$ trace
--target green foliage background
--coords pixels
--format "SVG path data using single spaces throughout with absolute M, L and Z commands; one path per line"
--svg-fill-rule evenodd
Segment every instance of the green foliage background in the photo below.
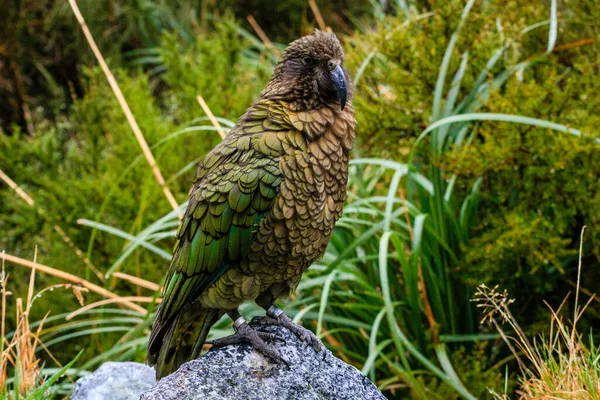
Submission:
M 586 224 L 584 288 L 597 292 L 600 255 L 600 160 L 597 142 L 600 119 L 600 13 L 594 0 L 558 1 L 558 43 L 547 55 L 550 2 L 477 0 L 451 55 L 445 87 L 467 59 L 458 99 L 466 97 L 490 58 L 505 45 L 506 51 L 485 77 L 487 81 L 520 62 L 531 61 L 532 65 L 514 72 L 481 103 L 480 112 L 526 115 L 576 128 L 589 137 L 581 138 L 547 129 L 506 122 L 472 122 L 467 145 L 449 143 L 442 154 L 432 154 L 424 144 L 414 148 L 415 140 L 432 121 L 432 102 L 437 79 L 449 39 L 457 27 L 466 2 L 410 2 L 408 20 L 399 2 L 317 1 L 326 20 L 343 40 L 350 74 L 358 75 L 354 101 L 358 123 L 358 156 L 384 158 L 406 163 L 412 149 L 417 169 L 438 168 L 444 180 L 456 175 L 455 192 L 461 201 L 481 177 L 477 218 L 450 271 L 455 291 L 468 291 L 481 282 L 502 285 L 518 300 L 516 313 L 532 334 L 543 328 L 547 314 L 542 299 L 557 305 L 575 280 L 579 231 Z M 76 23 L 67 2 L 48 0 L 34 3 L 14 1 L 4 10 L 0 51 L 0 97 L 0 168 L 24 189 L 46 213 L 41 215 L 5 186 L 0 186 L 0 249 L 29 260 L 38 245 L 38 261 L 97 282 L 96 278 L 52 228 L 57 222 L 104 273 L 126 246 L 124 239 L 77 224 L 79 218 L 97 221 L 135 235 L 171 210 L 144 159 L 123 114 Z M 268 79 L 275 59 L 244 20 L 251 13 L 272 40 L 283 44 L 311 31 L 316 24 L 306 1 L 283 0 L 274 7 L 263 1 L 194 1 L 175 5 L 169 1 L 80 1 L 83 14 L 110 65 L 173 193 L 182 204 L 197 161 L 220 140 L 211 129 L 195 97 L 201 93 L 215 115 L 235 121 L 257 97 Z M 478 398 L 487 394 L 487 387 L 503 391 L 505 349 L 493 339 L 487 345 L 466 341 L 450 345 L 453 365 L 464 384 Z M 407 373 L 390 367 L 370 374 L 389 397 L 419 396 L 418 384 L 445 399 L 460 398 L 455 389 L 431 375 L 418 373 L 414 382 Z M 360 333 L 382 304 L 370 308 L 358 290 L 350 301 L 357 309 L 344 308 L 344 300 L 334 287 L 328 310 L 356 320 L 358 326 L 336 338 L 345 344 L 349 361 L 363 367 L 369 342 L 347 338 Z M 152 252 L 137 249 L 119 270 L 160 283 L 168 263 Z M 55 351 L 66 361 L 83 348 L 86 362 L 115 345 L 116 333 L 99 333 L 77 338 L 74 348 L 56 347 Z M 77 308 L 74 298 L 54 292 L 37 301 L 32 318 L 41 318 L 49 308 L 55 315 Z M 317 269 L 295 303 L 301 308 L 319 300 L 325 290 L 323 270 Z M 340 266 L 340 275 L 355 265 L 374 289 L 365 296 L 381 297 L 377 267 L 361 260 Z M 419 329 L 406 322 L 411 338 L 429 357 L 433 352 L 422 303 L 417 303 L 417 319 L 429 337 L 418 336 Z M 383 173 L 378 179 L 353 187 L 358 199 L 385 193 L 392 177 Z M 364 232 L 353 226 L 338 229 L 330 250 L 332 255 Z M 29 272 L 9 265 L 13 293 L 24 294 Z M 389 261 L 397 297 L 406 286 L 399 261 Z M 105 285 L 121 294 L 140 294 L 140 289 L 112 280 Z M 582 324 L 598 324 L 598 307 L 593 305 Z M 377 254 L 378 241 L 362 243 L 366 256 Z M 451 334 L 489 333 L 470 322 L 461 321 L 473 328 Z M 57 281 L 38 273 L 36 285 L 41 288 Z M 412 390 L 394 389 L 392 379 L 412 384 Z M 357 287 L 341 282 L 339 292 Z M 131 357 L 141 360 L 144 352 L 136 351 Z M 159 242 L 168 251 L 173 242 Z M 408 184 L 401 191 L 415 191 Z
M 476 126 L 471 145 L 449 151 L 442 159 L 432 160 L 448 176 L 457 175 L 461 186 L 468 187 L 479 177 L 483 177 L 481 212 L 477 226 L 457 273 L 472 285 L 482 282 L 497 282 L 514 294 L 521 293 L 529 300 L 540 299 L 564 286 L 558 280 L 573 275 L 578 247 L 578 235 L 584 223 L 590 228 L 586 251 L 592 265 L 598 262 L 600 238 L 598 228 L 600 160 L 593 140 L 575 138 L 545 129 L 511 123 L 485 122 Z M 462 2 L 450 2 L 436 9 L 435 15 L 399 30 L 393 16 L 383 20 L 376 31 L 350 40 L 349 59 L 355 65 L 359 65 L 374 47 L 377 53 L 363 75 L 355 101 L 362 148 L 369 153 L 405 160 L 407 151 L 431 118 L 431 96 L 450 32 L 455 29 Z M 592 137 L 598 137 L 600 82 L 597 78 L 599 55 L 597 9 L 588 2 L 579 1 L 561 10 L 558 49 L 521 73 L 515 74 L 484 103 L 481 112 L 523 115 L 556 122 L 579 129 Z M 547 45 L 547 26 L 543 25 L 525 34 L 521 33 L 535 21 L 547 21 L 548 9 L 534 3 L 517 2 L 485 2 L 470 18 L 459 38 L 449 70 L 456 71 L 461 61 L 460 55 L 468 51 L 468 66 L 462 85 L 467 89 L 493 53 L 506 42 L 512 44 L 505 56 L 490 72 L 490 77 L 506 66 L 545 53 Z M 591 267 L 587 276 L 592 286 L 596 274 Z M 559 289 L 559 297 L 565 295 L 565 289 Z

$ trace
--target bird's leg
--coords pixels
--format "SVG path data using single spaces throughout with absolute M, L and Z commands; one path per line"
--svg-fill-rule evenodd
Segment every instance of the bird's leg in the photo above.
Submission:
M 313 347 L 315 351 L 319 352 L 325 349 L 322 343 L 313 332 L 297 324 L 291 319 L 279 308 L 272 304 L 264 305 L 260 304 L 267 312 L 267 316 L 254 317 L 251 322 L 251 324 L 264 325 L 273 325 L 285 327 L 297 336 L 301 341 L 305 342 Z
M 226 312 L 233 321 L 233 327 L 236 332 L 232 335 L 206 342 L 214 347 L 222 347 L 235 344 L 247 343 L 251 345 L 254 349 L 277 362 L 283 363 L 289 366 L 288 362 L 274 346 L 265 342 L 267 341 L 282 340 L 273 333 L 257 331 L 251 328 L 247 322 L 240 314 L 237 309 Z

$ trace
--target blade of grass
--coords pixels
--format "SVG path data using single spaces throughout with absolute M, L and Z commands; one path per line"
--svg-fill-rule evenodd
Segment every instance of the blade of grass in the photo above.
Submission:
M 214 115 L 201 95 L 197 95 L 197 100 L 213 125 L 217 130 L 217 131 L 222 139 L 224 139 L 226 135 L 218 121 L 215 117 Z
M 463 391 L 467 392 L 467 390 L 464 386 L 460 379 L 453 368 L 447 353 L 446 344 L 436 344 L 435 347 L 435 351 L 441 366 L 446 374 L 457 386 L 461 387 Z
M 111 275 L 115 278 L 122 279 L 132 283 L 137 286 L 146 288 L 153 291 L 158 291 L 162 288 L 157 284 L 141 278 L 120 272 L 115 272 Z
M 426 398 L 424 390 L 419 382 L 415 378 L 405 354 L 405 342 L 402 338 L 403 334 L 398 334 L 399 328 L 396 323 L 395 315 L 395 311 L 392 300 L 390 290 L 390 284 L 388 279 L 387 262 L 387 257 L 384 257 L 388 250 L 390 236 L 394 234 L 391 232 L 385 232 L 380 240 L 380 272 L 381 288 L 385 304 L 388 323 L 392 329 L 392 339 L 396 347 L 398 355 L 402 362 L 407 379 L 411 386 L 422 398 Z
M 120 304 L 126 302 L 136 302 L 151 303 L 153 302 L 160 303 L 160 299 L 155 299 L 154 297 L 142 296 L 125 296 L 117 298 L 106 299 L 89 304 L 69 314 L 65 319 L 68 321 L 76 316 L 81 314 L 93 308 L 99 307 L 108 304 Z
M 369 354 L 367 360 L 363 366 L 361 372 L 366 375 L 371 375 L 373 379 L 372 370 L 373 364 L 375 361 L 379 352 L 384 346 L 380 349 L 377 348 L 377 335 L 382 321 L 385 316 L 386 309 L 383 307 L 377 315 L 373 323 L 369 339 Z M 391 343 L 391 340 L 388 341 Z
M 49 378 L 40 386 L 36 390 L 32 392 L 27 396 L 27 400 L 34 400 L 38 399 L 47 398 L 46 393 L 58 379 L 62 378 L 71 367 L 78 359 L 85 350 L 81 350 L 76 357 Z
M 432 110 L 432 122 L 436 121 L 440 118 L 442 110 L 441 107 L 441 102 L 444 90 L 445 81 L 449 66 L 450 61 L 456 42 L 458 38 L 458 34 L 462 27 L 471 9 L 475 2 L 475 0 L 469 0 L 465 6 L 461 15 L 458 26 L 452 35 L 449 42 L 443 57 L 442 63 L 440 67 L 434 92 L 434 96 Z
M 128 240 L 131 242 L 147 249 L 162 257 L 163 259 L 170 260 L 171 258 L 171 254 L 146 241 L 139 239 L 139 236 L 134 236 L 127 233 L 121 230 L 104 224 L 89 220 L 85 219 L 80 219 L 76 222 L 81 225 L 88 226 L 92 227 L 97 229 L 114 235 Z
M 467 113 L 469 114 L 454 115 L 437 121 L 432 124 L 421 133 L 415 142 L 415 149 L 425 137 L 431 132 L 438 127 L 456 122 L 471 121 L 496 121 L 516 123 L 530 125 L 555 130 L 560 132 L 567 133 L 577 136 L 582 136 L 581 131 L 561 124 L 535 118 L 509 114 L 489 113 Z M 595 142 L 600 144 L 600 138 L 594 138 Z
M 79 337 L 97 334 L 102 334 L 112 332 L 124 332 L 129 330 L 129 327 L 119 326 L 110 326 L 106 327 L 95 327 L 90 329 L 77 331 L 75 332 L 58 337 L 45 342 L 45 346 L 49 348 L 59 343 L 65 342 L 77 337 Z
M 546 52 L 548 53 L 552 52 L 556 43 L 557 35 L 557 0 L 551 0 L 551 7 L 550 25 L 548 43 L 547 50 Z
M 377 51 L 377 49 L 373 49 L 367 56 L 363 62 L 361 64 L 359 68 L 354 76 L 354 84 L 355 88 L 358 87 L 358 84 L 361 77 L 369 64 L 375 55 Z
M 274 57 L 279 58 L 280 54 L 278 50 L 274 47 L 271 41 L 252 15 L 248 15 L 247 18 L 248 21 L 256 33 L 262 41 L 266 48 L 270 50 Z
M 37 257 L 38 249 L 35 245 L 33 262 L 32 264 L 29 284 L 28 288 L 26 312 L 28 313 L 30 309 L 32 302 L 34 288 L 35 276 Z
M 337 274 L 339 270 L 333 270 L 327 277 L 324 284 L 321 296 L 321 300 L 318 315 L 316 335 L 321 335 L 322 329 L 323 318 L 327 304 L 328 299 L 331 288 L 331 285 Z
M 309 5 L 321 30 L 331 32 L 331 30 L 326 24 L 323 18 L 319 8 L 315 1 L 316 0 L 308 0 Z
M 437 367 L 412 344 L 404 334 L 397 323 L 391 297 L 387 266 L 387 257 L 384 256 L 388 248 L 390 237 L 394 233 L 390 232 L 385 232 L 380 241 L 380 274 L 382 291 L 386 306 L 386 310 L 389 324 L 392 331 L 392 338 L 398 349 L 398 354 L 402 360 L 406 363 L 405 369 L 409 370 L 408 360 L 405 361 L 404 348 L 410 353 L 433 374 L 450 386 L 466 399 L 473 400 L 477 399 L 471 394 L 460 384 L 458 384 Z M 411 384 L 418 385 L 410 372 L 409 373 Z
M 442 117 L 446 117 L 452 114 L 458 94 L 460 89 L 461 83 L 465 73 L 468 60 L 468 52 L 465 52 L 462 57 L 462 60 L 458 70 L 453 78 L 442 113 Z M 437 147 L 437 152 L 440 154 L 444 147 L 445 141 L 450 125 L 445 125 L 440 128 L 435 140 L 437 142 L 433 145 Z

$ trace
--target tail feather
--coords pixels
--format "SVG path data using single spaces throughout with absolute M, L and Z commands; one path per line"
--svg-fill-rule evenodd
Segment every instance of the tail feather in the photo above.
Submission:
M 167 376 L 174 372 L 184 363 L 192 359 L 199 357 L 211 327 L 221 318 L 223 312 L 216 309 L 203 308 L 196 303 L 188 305 L 178 313 L 176 317 L 161 324 L 160 318 L 157 318 L 153 326 L 148 349 L 147 363 L 151 366 L 155 366 L 157 379 Z

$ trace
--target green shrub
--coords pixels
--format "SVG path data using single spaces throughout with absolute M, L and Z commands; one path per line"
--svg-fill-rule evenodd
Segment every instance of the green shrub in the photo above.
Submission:
M 517 296 L 535 293 L 541 296 L 555 289 L 557 280 L 563 274 L 572 275 L 578 232 L 584 223 L 593 231 L 588 242 L 596 262 L 600 261 L 598 218 L 600 194 L 597 183 L 600 175 L 599 146 L 591 140 L 526 125 L 488 121 L 471 123 L 468 146 L 457 146 L 441 157 L 433 157 L 432 162 L 441 168 L 446 180 L 456 174 L 456 190 L 466 192 L 479 177 L 483 177 L 479 224 L 473 233 L 456 274 L 470 284 L 486 281 L 503 284 Z M 558 11 L 558 45 L 551 54 L 544 55 L 548 44 L 548 24 L 533 25 L 550 18 L 549 8 L 516 1 L 477 2 L 459 36 L 449 64 L 446 87 L 468 51 L 468 59 L 458 98 L 464 98 L 477 76 L 496 51 L 504 45 L 509 47 L 487 75 L 489 84 L 507 67 L 528 60 L 533 63 L 513 74 L 487 97 L 481 99 L 480 112 L 522 115 L 550 121 L 579 129 L 585 134 L 598 137 L 600 88 L 597 72 L 600 28 L 598 11 L 593 2 L 583 0 L 570 5 L 562 4 Z M 403 24 L 397 17 L 388 17 L 379 24 L 374 32 L 358 36 L 351 41 L 348 62 L 357 70 L 372 49 L 377 49 L 360 78 L 355 100 L 361 146 L 370 154 L 405 159 L 414 140 L 431 121 L 431 104 L 437 76 L 450 35 L 455 29 L 462 2 L 453 1 L 436 4 L 431 15 L 425 14 Z M 423 154 L 425 163 L 431 155 Z
M 253 53 L 250 41 L 240 37 L 237 27 L 231 19 L 217 25 L 215 32 L 201 36 L 191 44 L 183 44 L 180 38 L 174 33 L 165 34 L 161 43 L 160 57 L 166 71 L 160 78 L 169 86 L 168 92 L 164 94 L 164 102 L 172 117 L 182 122 L 191 120 L 200 114 L 204 115 L 196 99 L 196 95 L 201 95 L 215 115 L 236 121 L 259 95 L 271 74 L 272 65 L 270 54 Z

